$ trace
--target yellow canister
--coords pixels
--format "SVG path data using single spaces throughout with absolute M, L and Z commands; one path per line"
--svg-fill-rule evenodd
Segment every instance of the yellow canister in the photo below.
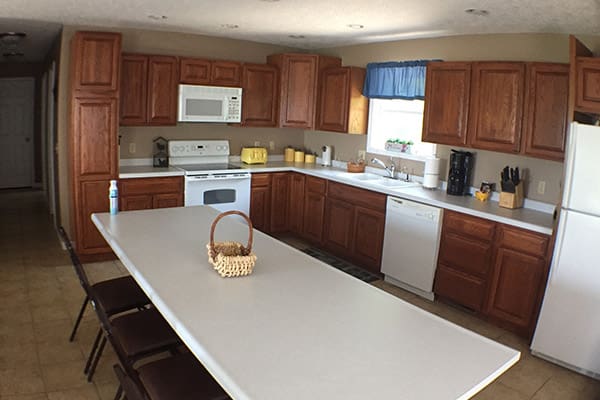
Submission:
M 314 154 L 305 154 L 304 162 L 307 163 L 315 163 L 316 158 Z
M 287 162 L 292 162 L 294 161 L 295 151 L 293 148 L 285 148 L 284 155 L 284 161 Z
M 304 162 L 304 158 L 305 154 L 303 151 L 295 151 L 294 156 L 294 162 Z

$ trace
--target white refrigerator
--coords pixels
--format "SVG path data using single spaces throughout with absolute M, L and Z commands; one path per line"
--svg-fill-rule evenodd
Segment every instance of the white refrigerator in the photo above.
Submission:
M 556 242 L 546 290 L 540 314 L 531 347 L 533 354 L 590 376 L 600 377 L 600 127 L 571 123 L 565 160 L 565 182 Z

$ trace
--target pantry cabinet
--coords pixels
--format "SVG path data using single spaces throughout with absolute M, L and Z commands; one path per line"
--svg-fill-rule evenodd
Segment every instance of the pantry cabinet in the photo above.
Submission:
M 72 91 L 103 92 L 111 92 L 116 93 L 119 89 L 119 64 L 121 49 L 121 35 L 116 33 L 96 32 L 76 32 L 72 40 L 71 53 L 72 79 Z
M 120 188 L 120 207 L 123 211 L 145 209 L 151 209 L 183 206 L 183 177 L 163 177 L 161 178 L 144 178 L 124 179 L 119 182 Z
M 357 134 L 366 134 L 368 118 L 368 99 L 361 95 L 366 72 L 364 68 L 353 67 L 325 68 L 319 78 L 320 84 L 318 114 L 316 128 L 318 130 Z
M 244 64 L 242 70 L 242 126 L 276 127 L 278 122 L 277 117 L 277 103 L 278 97 L 279 72 L 275 66 L 263 64 Z
M 120 105 L 120 124 L 124 126 L 137 125 L 141 126 L 160 125 L 176 125 L 177 119 L 177 99 L 178 67 L 177 58 L 169 56 L 159 56 L 135 54 L 123 54 L 121 63 L 122 67 Z
M 196 58 L 180 58 L 179 82 L 185 84 L 221 86 L 237 87 L 241 86 L 242 65 L 240 62 L 219 60 L 212 60 Z

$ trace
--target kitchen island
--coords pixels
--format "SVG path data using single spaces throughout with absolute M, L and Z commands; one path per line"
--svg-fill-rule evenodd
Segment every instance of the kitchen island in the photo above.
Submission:
M 122 262 L 185 343 L 213 376 L 234 399 L 367 399 L 468 399 L 517 362 L 520 356 L 519 352 L 455 325 L 333 268 L 258 231 L 254 231 L 254 252 L 259 256 L 254 273 L 244 278 L 221 278 L 208 263 L 205 245 L 209 240 L 209 227 L 218 213 L 211 208 L 201 206 L 124 212 L 116 215 L 93 214 L 93 221 Z M 224 218 L 216 229 L 216 240 L 247 241 L 247 227 L 233 218 Z

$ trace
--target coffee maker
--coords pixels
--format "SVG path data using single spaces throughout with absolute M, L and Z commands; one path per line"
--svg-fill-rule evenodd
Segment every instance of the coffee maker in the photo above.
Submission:
M 473 166 L 473 153 L 465 151 L 451 150 L 448 180 L 447 187 L 447 193 L 451 195 L 457 195 L 461 196 L 469 193 L 472 168 Z

